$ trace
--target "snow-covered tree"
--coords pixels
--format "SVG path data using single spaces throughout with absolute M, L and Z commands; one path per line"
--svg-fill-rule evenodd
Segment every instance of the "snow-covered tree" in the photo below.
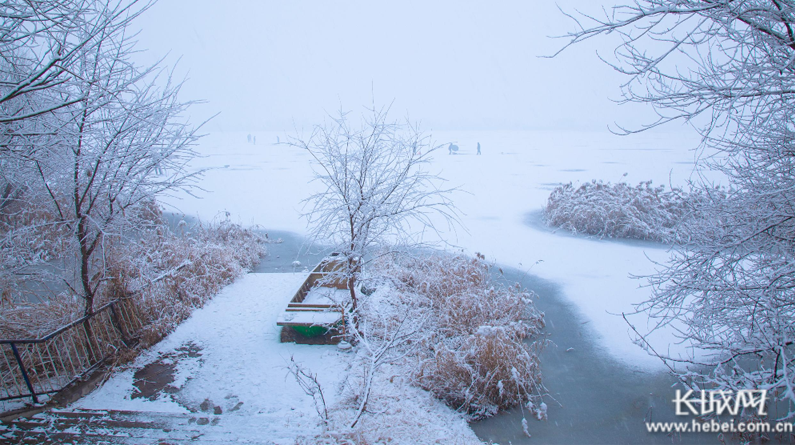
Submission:
M 341 112 L 326 124 L 316 126 L 308 139 L 294 138 L 289 145 L 307 150 L 315 160 L 315 180 L 320 182 L 322 190 L 307 199 L 311 209 L 306 216 L 315 240 L 325 244 L 333 243 L 345 260 L 344 277 L 349 284 L 352 309 L 356 311 L 357 299 L 355 288 L 366 255 L 377 247 L 419 242 L 423 231 L 436 231 L 435 226 L 441 219 L 451 227 L 458 223 L 457 212 L 450 198 L 455 188 L 443 188 L 443 179 L 427 170 L 433 152 L 437 149 L 416 125 L 388 120 L 388 108 L 377 109 L 374 105 L 363 117 L 362 122 L 358 127 L 351 126 L 348 113 Z
M 653 296 L 639 307 L 665 325 L 671 326 L 702 352 L 695 357 L 669 357 L 665 359 L 695 364 L 685 382 L 733 390 L 748 388 L 766 389 L 788 408 L 778 416 L 792 420 L 795 415 L 795 187 L 795 3 L 791 0 L 642 0 L 613 8 L 602 18 L 577 15 L 578 30 L 569 34 L 570 44 L 609 33 L 623 37 L 611 64 L 630 78 L 623 86 L 625 101 L 653 104 L 660 117 L 652 126 L 675 120 L 686 120 L 702 131 L 704 147 L 716 153 L 702 161 L 727 176 L 730 189 L 717 192 L 706 184 L 700 186 L 710 199 L 697 205 L 702 224 L 684 224 L 686 244 L 680 247 L 652 280 Z
M 76 283 L 66 280 L 72 289 L 86 299 L 86 313 L 91 311 L 97 290 L 107 278 L 103 246 L 110 236 L 124 237 L 126 226 L 136 227 L 140 222 L 135 220 L 136 208 L 153 200 L 158 193 L 188 185 L 193 175 L 185 172 L 184 165 L 193 156 L 192 145 L 196 139 L 195 130 L 185 125 L 179 118 L 186 105 L 177 100 L 178 86 L 155 87 L 149 70 L 140 71 L 126 59 L 132 47 L 124 40 L 108 39 L 107 43 L 90 54 L 85 54 L 78 65 L 79 74 L 74 83 L 74 93 L 84 99 L 56 112 L 53 131 L 57 133 L 53 142 L 37 161 L 41 180 L 47 189 L 48 203 L 57 213 L 58 220 L 67 226 L 73 236 L 79 279 Z
M 9 0 L 0 4 L 0 55 L 0 124 L 25 121 L 48 113 L 75 102 L 80 99 L 70 95 L 58 98 L 54 93 L 48 102 L 35 99 L 43 91 L 57 92 L 74 75 L 70 68 L 83 53 L 90 52 L 103 43 L 106 38 L 124 29 L 132 20 L 152 4 L 135 0 L 118 1 L 86 0 L 67 0 L 43 1 Z M 3 133 L 6 138 L 16 134 L 7 127 Z
M 29 178 L 22 167 L 36 156 L 38 150 L 45 142 L 40 139 L 52 136 L 51 130 L 43 128 L 43 122 L 52 118 L 53 112 L 83 99 L 69 91 L 69 82 L 76 76 L 72 69 L 82 55 L 93 51 L 109 37 L 118 33 L 152 4 L 138 1 L 68 0 L 43 1 L 10 0 L 0 3 L 0 217 L 7 224 L 10 211 L 13 215 L 20 210 L 20 199 L 30 187 Z
M 180 117 L 187 105 L 178 101 L 179 85 L 172 84 L 167 72 L 158 80 L 161 71 L 157 66 L 141 69 L 130 60 L 135 45 L 126 34 L 129 21 L 141 11 L 131 9 L 137 2 L 65 1 L 48 6 L 31 1 L 30 13 L 42 31 L 30 38 L 31 54 L 40 57 L 25 64 L 9 65 L 10 72 L 3 73 L 4 87 L 25 78 L 24 68 L 30 66 L 38 73 L 23 97 L 0 102 L 4 116 L 21 116 L 16 106 L 32 110 L 22 119 L 0 121 L 5 139 L 0 156 L 5 184 L 1 212 L 5 271 L 46 274 L 45 282 L 56 282 L 85 302 L 84 313 L 91 314 L 100 287 L 109 280 L 106 252 L 110 245 L 121 241 L 139 227 L 157 194 L 189 185 L 192 174 L 185 171 L 185 164 L 192 156 L 197 133 Z M 3 56 L 13 59 L 21 49 L 2 45 Z M 61 57 L 66 47 L 70 51 L 68 58 Z

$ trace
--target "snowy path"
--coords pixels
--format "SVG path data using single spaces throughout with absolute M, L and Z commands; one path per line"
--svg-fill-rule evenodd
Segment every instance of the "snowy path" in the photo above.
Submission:
M 318 418 L 310 398 L 305 395 L 284 368 L 291 356 L 319 374 L 320 383 L 326 388 L 337 388 L 347 366 L 347 355 L 338 351 L 334 346 L 310 346 L 279 342 L 279 331 L 275 323 L 277 314 L 284 308 L 295 290 L 305 279 L 305 274 L 248 274 L 224 289 L 203 308 L 198 310 L 163 341 L 137 359 L 130 369 L 116 374 L 102 387 L 70 408 L 123 410 L 145 412 L 193 413 L 214 422 L 205 431 L 205 438 L 232 437 L 239 442 L 274 443 L 294 443 L 295 437 L 319 431 Z M 136 372 L 153 363 L 175 364 L 174 381 L 148 397 L 135 397 Z M 198 353 L 179 354 L 189 348 Z M 336 391 L 328 391 L 332 400 Z

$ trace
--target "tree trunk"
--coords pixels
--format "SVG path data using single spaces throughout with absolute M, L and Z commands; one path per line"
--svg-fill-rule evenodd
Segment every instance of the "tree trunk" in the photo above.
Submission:
M 80 250 L 80 278 L 83 289 L 83 296 L 85 300 L 84 307 L 84 315 L 87 316 L 93 314 L 94 292 L 92 291 L 89 273 L 91 251 L 90 253 L 89 249 L 85 224 L 85 218 L 80 218 L 78 224 L 77 233 Z
M 351 276 L 347 278 L 347 283 L 351 298 L 352 304 L 352 311 L 355 312 L 357 308 L 357 301 L 355 291 L 355 286 L 356 280 L 354 276 Z

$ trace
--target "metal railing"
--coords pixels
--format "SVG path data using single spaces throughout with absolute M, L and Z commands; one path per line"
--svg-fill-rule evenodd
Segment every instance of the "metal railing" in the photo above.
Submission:
M 34 339 L 0 339 L 0 401 L 30 397 L 34 403 L 39 403 L 39 396 L 57 392 L 95 368 L 111 355 L 123 347 L 130 346 L 143 326 L 129 299 L 120 299 L 103 305 L 91 314 L 74 321 L 40 338 Z

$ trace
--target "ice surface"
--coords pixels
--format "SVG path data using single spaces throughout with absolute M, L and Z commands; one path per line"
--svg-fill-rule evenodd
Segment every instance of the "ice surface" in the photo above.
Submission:
M 467 230 L 447 230 L 446 226 L 439 226 L 446 240 L 470 253 L 481 252 L 490 260 L 521 269 L 559 284 L 565 298 L 575 306 L 593 340 L 613 356 L 630 365 L 657 370 L 663 370 L 660 362 L 632 343 L 628 328 L 619 314 L 630 311 L 650 294 L 644 282 L 630 276 L 654 273 L 655 267 L 650 260 L 663 261 L 669 257 L 666 246 L 638 245 L 568 236 L 526 225 L 526 214 L 543 209 L 552 184 L 600 179 L 613 182 L 624 180 L 632 184 L 651 179 L 656 184 L 680 186 L 699 172 L 692 166 L 699 137 L 684 127 L 671 133 L 650 133 L 621 138 L 608 132 L 478 132 L 432 133 L 433 138 L 442 147 L 435 155 L 430 168 L 441 173 L 451 186 L 460 186 L 465 192 L 454 197 Z M 247 144 L 245 133 L 214 133 L 202 140 L 198 149 L 205 157 L 194 161 L 193 168 L 216 168 L 206 174 L 200 186 L 210 191 L 200 199 L 183 196 L 167 201 L 187 213 L 211 219 L 219 210 L 227 210 L 243 224 L 258 224 L 267 228 L 306 233 L 302 201 L 321 185 L 312 181 L 311 159 L 308 153 L 283 145 L 269 144 L 264 141 L 286 140 L 283 133 L 256 133 L 259 145 Z M 685 345 L 677 345 L 669 334 L 658 333 L 650 339 L 661 350 L 685 353 Z M 628 315 L 641 332 L 649 329 L 645 318 L 639 315 Z M 447 146 L 451 141 L 461 148 L 455 155 L 448 154 Z M 482 144 L 482 156 L 475 156 L 477 142 Z

